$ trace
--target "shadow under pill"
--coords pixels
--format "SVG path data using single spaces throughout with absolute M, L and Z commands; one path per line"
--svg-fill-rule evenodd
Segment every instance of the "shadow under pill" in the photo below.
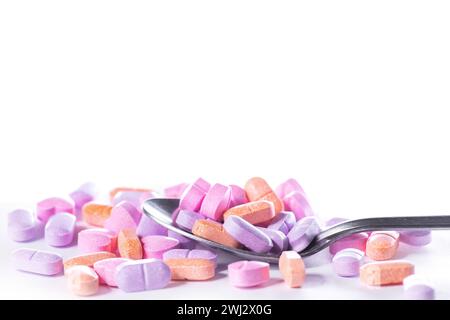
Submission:
M 186 284 L 187 281 L 179 280 L 174 280 L 176 281 L 172 281 L 164 288 L 175 288 L 180 286 Z
M 317 287 L 322 285 L 325 283 L 325 279 L 322 275 L 318 274 L 307 274 L 305 278 L 305 281 L 303 286 L 302 287 L 308 288 Z

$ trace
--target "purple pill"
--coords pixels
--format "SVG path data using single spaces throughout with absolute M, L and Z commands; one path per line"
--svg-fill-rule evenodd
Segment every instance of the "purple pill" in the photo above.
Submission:
M 117 267 L 115 275 L 117 286 L 125 292 L 133 292 L 158 289 L 166 287 L 171 279 L 171 272 L 169 267 L 163 262 L 157 259 L 143 259 L 122 263 Z
M 283 232 L 276 230 L 266 228 L 258 227 L 261 231 L 265 233 L 272 241 L 273 246 L 270 252 L 277 254 L 278 254 L 288 249 L 289 245 L 289 242 L 287 237 Z
M 435 291 L 431 284 L 423 279 L 416 275 L 411 275 L 403 279 L 403 283 L 405 298 L 409 300 L 435 300 Z
M 196 241 L 193 240 L 183 236 L 178 233 L 171 230 L 168 230 L 168 237 L 170 237 L 178 240 L 179 242 L 179 247 L 183 249 L 194 249 L 194 248 L 196 245 Z
M 343 277 L 354 277 L 359 275 L 359 270 L 363 260 L 365 253 L 360 250 L 351 248 L 347 248 L 340 251 L 336 253 L 332 260 L 333 268 L 336 274 Z
M 295 225 L 296 221 L 296 219 L 294 213 L 289 211 L 284 211 L 286 212 L 281 212 L 272 220 L 269 226 L 266 228 L 280 231 L 287 235 L 291 228 Z
M 180 210 L 176 217 L 175 222 L 180 228 L 186 230 L 191 231 L 196 221 L 200 219 L 206 219 L 204 218 L 206 217 L 199 213 L 193 211 L 187 210 L 182 210 L 184 209 Z
M 337 217 L 333 217 L 325 222 L 325 227 L 331 227 L 346 221 L 348 221 L 348 219 Z
M 36 225 L 36 221 L 33 216 L 29 211 L 19 209 L 14 211 L 13 211 L 8 214 L 8 233 L 10 238 L 15 241 L 19 242 L 23 242 L 32 240 L 36 238 L 37 234 Z
M 255 226 L 238 216 L 230 215 L 225 221 L 223 225 L 224 229 L 236 240 L 252 251 L 259 253 L 264 253 L 268 252 L 272 249 L 273 245 L 272 240 L 263 232 Z
M 316 218 L 312 216 L 301 218 L 289 232 L 287 236 L 292 250 L 299 252 L 306 248 L 312 241 L 320 232 L 321 230 Z
M 429 230 L 411 230 L 407 231 L 401 231 L 400 234 L 400 241 L 404 243 L 408 244 L 412 246 L 424 246 L 430 243 L 432 239 L 431 231 Z
M 50 217 L 45 227 L 45 239 L 48 245 L 58 247 L 66 246 L 72 243 L 74 236 L 75 231 L 76 217 L 74 214 L 62 212 L 63 213 L 58 213 Z
M 56 254 L 49 252 L 44 251 L 40 251 L 33 249 L 23 248 L 17 250 L 13 252 L 12 256 L 12 260 L 15 267 L 18 270 L 49 276 L 58 274 L 63 272 L 63 262 L 62 257 Z
M 159 224 L 153 219 L 145 215 L 142 215 L 142 216 L 137 227 L 136 232 L 139 237 L 143 237 L 151 235 L 158 235 L 167 236 L 168 231 L 167 230 L 167 229 Z

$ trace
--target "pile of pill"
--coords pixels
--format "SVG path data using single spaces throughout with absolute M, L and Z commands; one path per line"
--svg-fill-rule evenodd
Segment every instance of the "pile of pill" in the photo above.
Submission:
M 288 179 L 273 190 L 263 178 L 255 177 L 248 180 L 243 188 L 236 185 L 211 184 L 200 178 L 191 184 L 183 183 L 169 187 L 158 193 L 150 189 L 116 188 L 109 192 L 109 203 L 96 203 L 92 184 L 83 185 L 69 195 L 70 199 L 53 197 L 37 202 L 36 214 L 20 209 L 10 212 L 8 218 L 8 231 L 11 239 L 18 242 L 27 242 L 38 239 L 42 233 L 48 245 L 55 248 L 69 246 L 76 242 L 79 255 L 63 260 L 57 253 L 24 248 L 13 251 L 12 258 L 16 269 L 23 271 L 49 276 L 64 273 L 67 279 L 69 289 L 76 294 L 84 296 L 96 294 L 100 285 L 116 287 L 126 292 L 131 292 L 164 288 L 172 281 L 203 281 L 212 279 L 216 276 L 217 255 L 215 251 L 200 246 L 194 241 L 163 227 L 142 212 L 142 205 L 145 200 L 155 198 L 180 198 L 180 204 L 173 216 L 173 221 L 178 227 L 195 235 L 226 246 L 279 256 L 278 268 L 287 286 L 297 288 L 302 286 L 307 275 L 304 262 L 298 253 L 305 249 L 319 232 L 346 220 L 338 217 L 322 223 L 314 213 L 303 189 L 295 179 Z M 406 232 L 382 231 L 355 234 L 338 240 L 329 247 L 332 258 L 332 267 L 336 275 L 343 277 L 360 277 L 361 282 L 369 286 L 379 286 L 403 284 L 406 299 L 434 299 L 434 290 L 432 286 L 414 273 L 414 264 L 403 260 L 394 260 L 400 241 L 412 246 L 423 246 L 431 242 L 431 232 L 426 230 L 414 230 Z M 243 288 L 261 285 L 270 280 L 270 266 L 266 262 L 241 260 L 228 264 L 228 277 L 231 285 Z

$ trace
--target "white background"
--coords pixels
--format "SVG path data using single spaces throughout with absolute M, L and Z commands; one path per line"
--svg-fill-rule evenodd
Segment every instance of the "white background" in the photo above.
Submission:
M 1 283 L 0 296 L 4 298 L 74 298 L 65 288 L 64 278 L 50 279 L 13 272 L 8 262 L 10 251 L 19 246 L 6 239 L 6 212 L 18 206 L 32 207 L 36 201 L 51 196 L 63 196 L 85 181 L 95 181 L 103 195 L 111 188 L 120 185 L 156 188 L 201 177 L 213 182 L 242 184 L 252 175 L 261 175 L 274 185 L 289 177 L 296 177 L 305 189 L 316 212 L 323 218 L 334 216 L 353 217 L 417 214 L 444 214 L 450 212 L 450 18 L 450 4 L 446 1 L 223 1 L 90 1 L 0 1 L 0 143 Z M 305 289 L 290 290 L 277 280 L 276 270 L 271 288 L 244 290 L 231 288 L 224 277 L 210 283 L 189 283 L 150 293 L 123 296 L 117 289 L 96 298 L 346 298 L 401 298 L 402 287 L 371 289 L 362 287 L 356 279 L 341 279 L 333 276 L 328 265 L 310 268 Z M 437 279 L 438 298 L 449 298 L 450 235 L 440 231 L 431 247 L 412 251 L 402 246 L 403 256 L 416 263 L 419 272 Z M 59 252 L 66 256 L 76 249 L 70 248 Z M 39 242 L 28 244 L 33 247 L 47 247 Z

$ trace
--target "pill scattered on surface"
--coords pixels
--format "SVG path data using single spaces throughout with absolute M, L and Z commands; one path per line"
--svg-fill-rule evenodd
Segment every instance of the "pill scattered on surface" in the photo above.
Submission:
M 63 269 L 63 261 L 61 256 L 57 254 L 50 252 L 26 248 L 16 249 L 12 254 L 12 260 L 15 267 L 18 270 L 44 275 L 50 276 L 55 275 L 62 273 Z
M 228 276 L 231 284 L 236 287 L 242 287 L 242 288 L 258 286 L 264 284 L 270 280 L 270 267 L 268 263 L 257 261 L 248 261 L 244 260 L 235 262 L 228 265 Z
M 230 203 L 230 207 L 234 207 L 248 202 L 248 201 L 245 190 L 242 188 L 236 185 L 230 185 L 229 187 L 231 188 Z
M 181 209 L 176 217 L 175 222 L 181 229 L 191 231 L 196 221 L 200 219 L 204 219 L 206 217 L 205 216 L 199 213 L 193 212 L 195 211 L 186 210 L 182 209 L 182 211 Z
M 360 278 L 362 282 L 370 286 L 380 286 L 387 285 L 402 284 L 404 278 L 414 274 L 414 265 L 409 262 L 401 260 L 394 260 L 390 261 L 385 261 L 368 263 L 361 266 L 360 271 Z
M 329 252 L 333 255 L 342 250 L 348 248 L 352 248 L 360 250 L 364 252 L 366 251 L 366 246 L 367 240 L 369 236 L 368 233 L 358 233 L 343 238 L 338 240 L 330 245 L 329 250 Z
M 212 261 L 207 259 L 193 258 L 169 258 L 163 260 L 169 267 L 171 271 L 171 280 L 207 280 L 212 279 L 215 275 L 215 263 Z
M 289 179 L 285 181 L 278 186 L 276 187 L 275 191 L 279 198 L 281 199 L 285 197 L 287 195 L 292 192 L 299 192 L 304 194 L 304 191 L 298 181 L 292 178 L 289 178 Z
M 157 259 L 143 259 L 123 263 L 118 266 L 116 270 L 115 277 L 117 285 L 119 288 L 126 292 L 133 292 L 158 289 L 166 287 L 171 279 L 171 272 L 169 267 L 163 262 Z
M 431 243 L 432 238 L 432 234 L 430 230 L 411 230 L 407 231 L 401 231 L 400 234 L 400 241 L 409 245 L 414 246 L 424 246 L 430 243 Z
M 218 221 L 222 221 L 224 212 L 229 208 L 231 199 L 231 188 L 227 186 L 220 184 L 216 183 L 209 189 L 205 196 L 203 200 L 200 208 L 199 213 L 214 220 Z
M 93 268 L 98 275 L 100 280 L 100 282 L 112 287 L 118 287 L 115 279 L 115 275 L 117 267 L 123 263 L 131 261 L 130 259 L 122 258 L 111 258 L 98 261 L 93 264 Z
M 292 192 L 283 197 L 283 203 L 286 211 L 291 211 L 295 214 L 297 221 L 305 217 L 311 216 L 315 215 L 314 214 L 311 207 L 304 194 L 300 192 Z
M 118 234 L 122 229 L 132 229 L 136 230 L 137 227 L 141 218 L 141 214 L 134 205 L 125 201 L 123 201 L 116 205 L 112 208 L 110 217 L 104 221 L 104 228 L 112 231 Z
M 47 244 L 54 247 L 61 247 L 69 245 L 72 243 L 74 236 L 76 220 L 76 216 L 71 213 L 62 212 L 53 215 L 49 218 L 45 227 L 45 239 Z
M 366 255 L 370 258 L 377 261 L 386 260 L 392 259 L 396 254 L 399 242 L 399 233 L 394 231 L 375 231 L 377 232 L 372 232 L 367 241 L 366 246 Z
M 269 225 L 266 227 L 269 229 L 277 230 L 282 232 L 287 235 L 290 230 L 292 229 L 296 222 L 296 218 L 293 212 L 287 211 L 283 211 L 285 212 L 282 212 L 276 217 L 271 220 Z
M 80 253 L 89 253 L 102 251 L 106 251 L 114 253 L 117 248 L 117 236 L 112 232 L 106 229 L 96 228 L 91 229 L 87 229 L 83 230 L 78 233 L 78 242 L 77 240 L 78 248 Z
M 139 238 L 138 238 L 134 229 L 124 229 L 119 232 L 118 239 L 118 247 L 119 253 L 122 258 L 126 258 L 135 260 L 142 259 L 143 255 L 143 250 L 141 242 Z
M 95 262 L 105 259 L 117 257 L 114 253 L 108 252 L 93 252 L 95 253 L 91 253 L 79 255 L 68 259 L 64 261 L 64 270 L 66 271 L 71 267 L 77 265 L 83 265 L 91 267 L 93 266 Z
M 435 291 L 433 287 L 429 282 L 417 275 L 411 275 L 403 279 L 404 297 L 409 300 L 435 300 Z
M 179 245 L 179 241 L 174 238 L 163 236 L 148 236 L 141 239 L 143 246 L 144 252 L 144 256 L 146 259 L 151 258 L 162 259 L 164 253 L 170 250 L 177 248 Z
M 206 181 L 199 177 L 194 183 L 190 185 L 186 188 L 181 196 L 179 208 L 182 209 L 198 212 L 201 206 L 203 200 L 210 188 L 210 184 Z
M 338 275 L 344 277 L 355 277 L 359 275 L 359 271 L 363 261 L 365 253 L 360 250 L 351 248 L 347 248 L 340 251 L 336 253 L 332 259 L 332 263 L 334 272 Z
M 92 226 L 103 227 L 106 220 L 111 216 L 112 206 L 93 203 L 91 202 L 86 204 L 82 208 L 82 218 L 87 224 Z
M 303 261 L 301 257 L 297 252 L 293 251 L 284 251 L 281 255 L 279 259 L 279 268 L 283 278 L 285 282 L 289 287 L 293 288 L 297 288 L 302 286 L 304 282 L 305 278 L 305 266 Z
M 32 213 L 26 210 L 19 209 L 13 211 L 8 214 L 8 234 L 11 239 L 18 242 L 24 242 L 29 241 L 35 239 L 37 235 L 36 228 L 36 221 Z
M 37 208 L 36 210 L 37 216 L 41 221 L 46 222 L 53 215 L 61 212 L 74 213 L 74 209 L 72 204 L 64 199 L 56 197 L 48 198 L 41 201 L 37 203 Z
M 81 296 L 88 296 L 93 295 L 98 292 L 99 286 L 99 278 L 96 272 L 90 267 L 79 265 L 78 266 L 74 266 L 67 270 L 67 276 L 68 286 L 71 291 L 75 294 Z

